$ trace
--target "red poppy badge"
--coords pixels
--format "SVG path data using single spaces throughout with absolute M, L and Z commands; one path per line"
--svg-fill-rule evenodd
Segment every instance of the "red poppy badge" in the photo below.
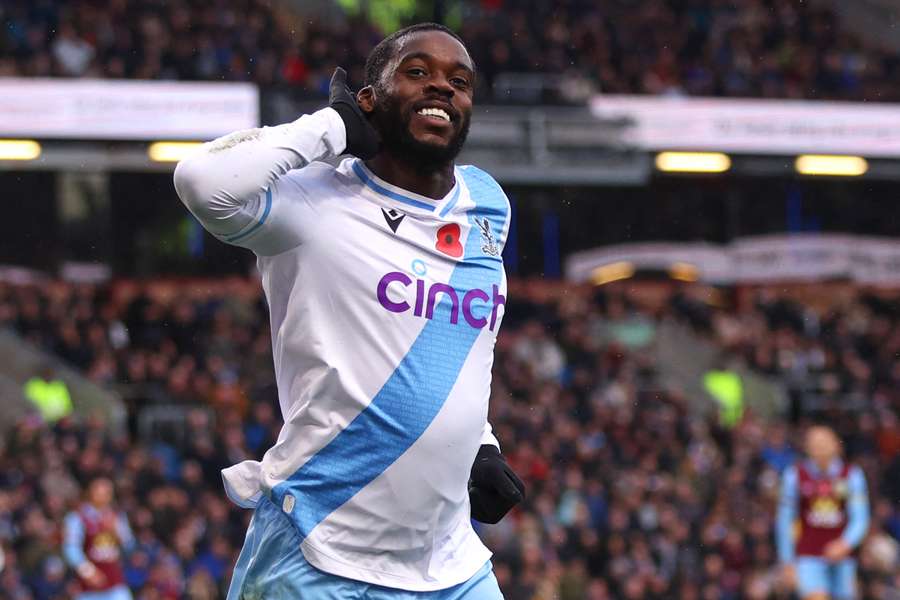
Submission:
M 460 239 L 461 230 L 459 225 L 455 223 L 451 223 L 443 226 L 438 230 L 435 248 L 439 251 L 451 257 L 458 258 L 463 255 L 463 248 Z

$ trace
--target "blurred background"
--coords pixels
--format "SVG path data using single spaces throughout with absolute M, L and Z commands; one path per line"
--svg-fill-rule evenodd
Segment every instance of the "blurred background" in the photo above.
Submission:
M 286 122 L 324 105 L 333 67 L 345 66 L 358 87 L 366 54 L 383 36 L 412 21 L 437 20 L 460 32 L 478 65 L 477 109 L 463 158 L 494 174 L 512 199 L 513 219 L 504 257 L 510 279 L 506 318 L 497 346 L 490 418 L 507 456 L 530 490 L 527 501 L 497 526 L 478 526 L 509 600 L 792 598 L 779 583 L 772 528 L 780 472 L 801 454 L 800 434 L 809 423 L 827 423 L 841 435 L 846 456 L 864 469 L 869 487 L 873 523 L 859 553 L 861 598 L 900 598 L 900 103 L 900 7 L 895 0 L 562 0 L 1 0 L 0 17 L 0 188 L 7 212 L 0 229 L 0 597 L 18 600 L 70 598 L 76 589 L 61 548 L 63 519 L 92 479 L 106 475 L 115 482 L 115 505 L 127 514 L 136 541 L 124 558 L 126 582 L 137 599 L 222 599 L 251 513 L 226 502 L 218 469 L 246 458 L 259 458 L 280 430 L 267 312 L 251 253 L 214 241 L 184 209 L 171 186 L 174 163 L 194 144 L 237 129 Z

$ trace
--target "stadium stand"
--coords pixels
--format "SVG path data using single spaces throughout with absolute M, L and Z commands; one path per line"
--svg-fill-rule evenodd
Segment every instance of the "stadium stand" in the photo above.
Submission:
M 542 74 L 554 78 L 554 96 L 579 100 L 592 92 L 893 101 L 900 100 L 900 59 L 895 52 L 850 32 L 832 11 L 819 3 L 787 0 L 756 0 L 736 3 L 696 0 L 531 3 L 518 0 L 484 0 L 444 3 L 458 9 L 459 30 L 471 48 L 482 75 L 482 91 L 500 102 L 507 98 L 503 75 Z M 334 65 L 361 65 L 369 50 L 382 34 L 362 19 L 349 19 L 337 24 L 300 19 L 278 4 L 259 0 L 208 3 L 188 0 L 161 3 L 151 0 L 105 3 L 83 0 L 54 0 L 36 3 L 12 0 L 0 5 L 0 75 L 254 81 L 262 85 L 287 85 L 317 96 L 327 95 L 327 82 Z
M 497 347 L 491 419 L 512 464 L 531 490 L 526 503 L 497 526 L 479 526 L 494 552 L 497 577 L 511 599 L 770 598 L 779 588 L 771 533 L 778 473 L 796 456 L 795 442 L 809 418 L 803 408 L 795 417 L 766 424 L 749 410 L 733 429 L 695 415 L 682 391 L 661 386 L 648 348 L 663 320 L 687 322 L 729 354 L 749 356 L 752 363 L 781 377 L 798 379 L 805 369 L 816 377 L 833 377 L 867 398 L 860 407 L 822 407 L 845 440 L 847 454 L 866 471 L 872 499 L 873 526 L 860 554 L 865 597 L 880 598 L 899 586 L 897 566 L 900 531 L 900 430 L 896 364 L 882 362 L 896 353 L 900 327 L 895 309 L 861 293 L 843 299 L 840 309 L 818 315 L 816 307 L 767 290 L 758 291 L 747 308 L 713 308 L 681 294 L 652 306 L 620 288 L 605 291 L 537 281 L 512 281 L 505 327 Z M 51 428 L 34 415 L 19 422 L 0 453 L 0 545 L 6 560 L 0 583 L 11 599 L 65 598 L 72 581 L 59 559 L 59 523 L 85 482 L 97 475 L 115 475 L 119 504 L 129 514 L 139 547 L 128 556 L 126 575 L 138 598 L 216 598 L 227 582 L 250 512 L 231 506 L 222 494 L 219 468 L 258 454 L 274 440 L 279 428 L 265 308 L 255 279 L 234 278 L 216 281 L 125 281 L 102 287 L 59 282 L 41 287 L 5 284 L 0 289 L 1 323 L 28 341 L 58 353 L 98 382 L 119 387 L 134 409 L 155 405 L 183 410 L 182 428 L 148 436 L 134 420 L 125 431 L 110 431 L 98 420 L 64 419 Z M 737 320 L 751 333 L 742 337 L 733 334 Z
M 296 15 L 274 9 L 271 2 L 252 0 L 241 2 L 200 2 L 189 0 L 163 3 L 152 0 L 132 2 L 55 1 L 36 3 L 14 0 L 0 5 L 0 19 L 4 24 L 0 39 L 0 76 L 55 77 L 92 77 L 156 79 L 253 81 L 263 85 L 282 84 L 304 86 L 327 96 L 327 83 L 335 64 L 362 64 L 367 52 L 381 37 L 370 25 L 357 21 L 341 30 L 306 24 L 301 30 L 296 24 Z
M 897 55 L 859 39 L 845 29 L 831 11 L 815 3 L 786 0 L 756 0 L 744 2 L 716 2 L 711 0 L 623 2 L 558 2 L 537 4 L 514 0 L 481 3 L 486 7 L 481 19 L 472 19 L 463 26 L 464 39 L 474 40 L 476 60 L 489 79 L 504 71 L 538 71 L 567 74 L 602 93 L 677 94 L 712 96 L 887 100 L 899 97 L 895 84 L 884 85 L 884 77 L 897 71 Z

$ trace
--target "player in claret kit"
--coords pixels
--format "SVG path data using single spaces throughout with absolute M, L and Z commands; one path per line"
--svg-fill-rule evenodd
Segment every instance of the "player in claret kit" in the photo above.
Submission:
M 392 34 L 373 49 L 365 65 L 365 86 L 354 96 L 339 68 L 332 79 L 329 107 L 280 126 L 241 131 L 210 142 L 175 168 L 175 188 L 184 204 L 216 238 L 254 251 L 269 307 L 279 401 L 285 423 L 275 444 L 260 461 L 246 461 L 222 471 L 227 494 L 238 504 L 255 510 L 230 586 L 228 599 L 252 598 L 305 600 L 367 598 L 494 599 L 502 597 L 485 548 L 472 528 L 471 519 L 496 523 L 524 496 L 523 484 L 505 462 L 487 419 L 494 346 L 505 306 L 506 282 L 501 254 L 510 222 L 508 199 L 495 181 L 478 168 L 453 164 L 468 134 L 476 69 L 461 39 L 441 25 L 421 24 Z M 335 166 L 322 161 L 350 154 Z
M 808 458 L 786 469 L 784 473 L 776 523 L 776 534 L 779 558 L 784 568 L 788 580 L 794 583 L 802 600 L 848 600 L 856 597 L 856 563 L 851 554 L 862 540 L 868 528 L 869 514 L 866 482 L 861 469 L 842 460 L 840 456 L 840 442 L 833 430 L 822 426 L 814 426 L 807 431 L 805 443 Z
M 65 517 L 63 529 L 63 556 L 76 573 L 82 590 L 76 600 L 129 600 L 132 596 L 125 582 L 122 563 L 124 550 L 128 550 L 134 542 L 126 516 L 113 508 L 113 484 L 108 478 L 96 478 L 89 483 L 85 496 L 86 501 Z

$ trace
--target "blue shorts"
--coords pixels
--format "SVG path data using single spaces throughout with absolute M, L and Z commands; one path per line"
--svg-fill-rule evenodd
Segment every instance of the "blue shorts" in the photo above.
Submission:
M 132 596 L 130 591 L 127 586 L 123 584 L 107 590 L 90 592 L 83 592 L 74 597 L 77 600 L 132 600 Z
M 831 563 L 821 557 L 801 556 L 796 559 L 796 566 L 798 589 L 798 594 L 802 598 L 814 593 L 827 593 L 832 600 L 853 600 L 856 596 L 856 561 L 852 559 L 846 559 L 837 563 Z
M 300 537 L 293 525 L 277 507 L 264 497 L 256 508 L 242 549 L 234 569 L 227 600 L 478 600 L 504 600 L 489 561 L 469 580 L 447 589 L 427 592 L 415 592 L 379 586 L 326 573 L 315 568 L 306 561 L 300 549 Z

